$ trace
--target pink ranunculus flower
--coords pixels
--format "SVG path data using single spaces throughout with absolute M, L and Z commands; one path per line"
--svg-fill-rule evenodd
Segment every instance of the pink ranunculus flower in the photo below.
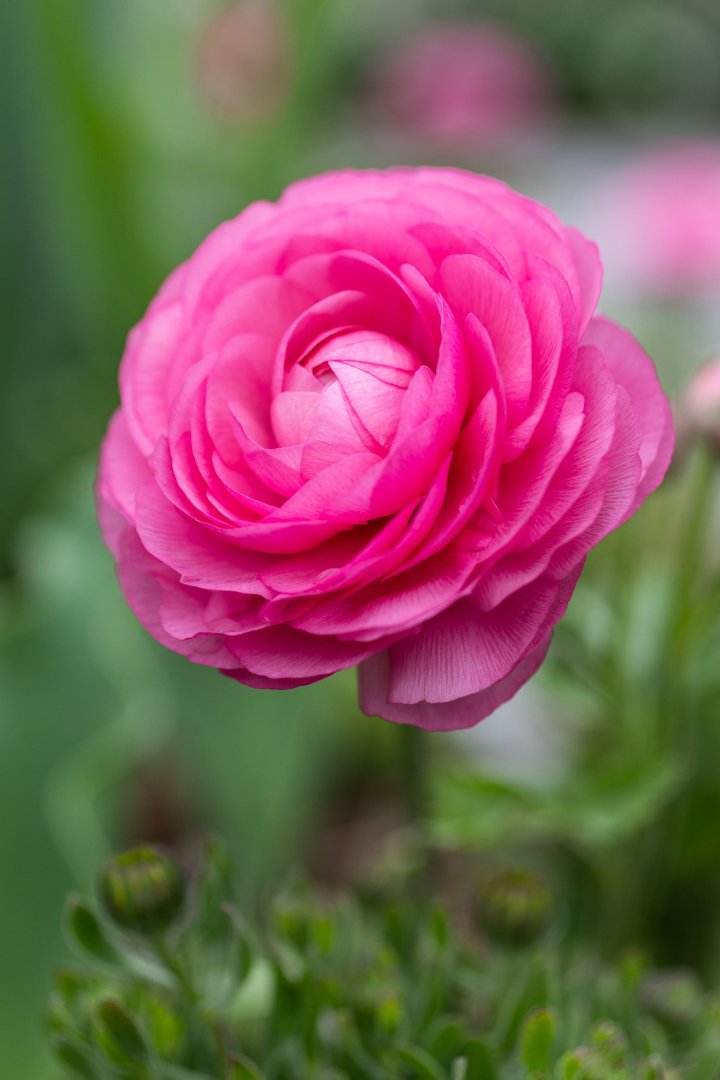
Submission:
M 237 0 L 216 13 L 208 25 L 199 43 L 198 62 L 199 88 L 210 106 L 222 117 L 247 123 L 263 120 L 282 109 L 289 100 L 293 75 L 294 61 L 290 30 L 275 0 Z
M 532 129 L 546 118 L 552 96 L 552 80 L 548 65 L 530 44 L 508 31 L 492 25 L 477 22 L 470 24 L 433 24 L 387 52 L 378 63 L 375 78 L 378 103 L 384 115 L 423 136 L 446 144 L 495 142 Z
M 545 208 L 492 179 L 449 169 L 398 170 L 383 172 L 341 172 L 298 182 L 275 204 L 257 203 L 217 229 L 167 281 L 130 337 L 121 370 L 121 402 L 103 446 L 98 483 L 99 517 L 128 601 L 145 627 L 167 647 L 255 687 L 288 689 L 359 664 L 361 706 L 368 713 L 432 729 L 470 727 L 507 699 L 540 667 L 554 626 L 565 610 L 589 548 L 629 517 L 663 478 L 674 441 L 669 409 L 648 357 L 628 333 L 594 313 L 602 277 L 596 248 Z
M 690 294 L 703 287 L 717 288 L 720 283 L 720 144 L 709 141 L 695 140 L 660 145 L 642 153 L 620 170 L 600 201 L 602 214 L 607 220 L 607 236 L 618 263 L 618 270 L 643 292 L 677 295 Z
M 720 357 L 711 357 L 694 374 L 687 386 L 680 405 L 680 422 L 678 428 L 686 437 L 687 442 L 696 438 L 705 439 L 716 452 L 720 447 Z

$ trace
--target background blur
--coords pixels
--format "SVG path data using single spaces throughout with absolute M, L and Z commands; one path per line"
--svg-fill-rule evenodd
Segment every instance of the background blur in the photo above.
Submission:
M 0 5 L 3 279 L 0 297 L 5 354 L 0 399 L 0 1043 L 6 1075 L 34 1079 L 51 1075 L 40 1030 L 51 970 L 64 954 L 59 915 L 68 889 L 88 887 L 104 854 L 131 840 L 148 837 L 181 848 L 207 827 L 222 830 L 236 848 L 247 898 L 291 865 L 304 862 L 325 878 L 343 875 L 335 833 L 344 821 L 365 820 L 358 859 L 392 816 L 392 730 L 356 714 L 353 674 L 289 695 L 252 692 L 162 651 L 126 611 L 95 525 L 92 492 L 96 449 L 117 399 L 116 376 L 125 336 L 165 276 L 215 225 L 257 197 L 273 198 L 295 177 L 329 168 L 446 162 L 501 176 L 598 240 L 606 260 L 605 309 L 629 326 L 656 359 L 666 386 L 679 399 L 692 372 L 720 346 L 720 8 L 715 1 L 602 0 L 309 0 L 25 0 Z M 672 480 L 635 522 L 594 557 L 543 675 L 528 692 L 469 736 L 432 739 L 432 753 L 448 763 L 434 800 L 438 843 L 482 852 L 513 847 L 545 860 L 612 950 L 636 939 L 670 963 L 689 963 L 717 982 L 720 881 L 718 682 L 720 640 L 712 528 L 703 545 L 697 531 L 714 507 L 695 493 L 705 465 L 682 453 Z M 452 753 L 469 745 L 478 751 L 474 776 L 457 776 Z M 674 673 L 665 708 L 656 707 L 661 654 Z M 669 602 L 675 622 L 669 637 L 657 629 Z M 681 526 L 693 512 L 699 525 L 689 540 Z

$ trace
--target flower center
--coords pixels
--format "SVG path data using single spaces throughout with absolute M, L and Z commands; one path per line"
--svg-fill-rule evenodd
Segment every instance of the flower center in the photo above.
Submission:
M 380 457 L 385 455 L 396 433 L 404 393 L 420 363 L 413 351 L 393 338 L 378 331 L 341 329 L 313 342 L 285 371 L 282 388 L 273 400 L 271 410 L 273 432 L 279 446 L 303 444 L 307 457 L 317 459 L 317 464 L 329 464 L 349 454 L 371 452 Z

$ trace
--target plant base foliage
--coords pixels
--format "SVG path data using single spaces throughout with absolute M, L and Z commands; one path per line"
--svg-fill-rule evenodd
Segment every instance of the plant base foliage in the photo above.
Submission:
M 234 905 L 229 860 L 220 844 L 209 842 L 202 871 L 189 886 L 182 909 L 150 932 L 138 916 L 132 926 L 117 907 L 71 897 L 66 916 L 67 932 L 83 966 L 59 973 L 48 1012 L 52 1044 L 65 1077 L 105 1080 L 503 1080 L 526 1077 L 559 1080 L 714 1080 L 720 1060 L 720 1012 L 690 974 L 650 972 L 637 954 L 608 969 L 591 955 L 571 955 L 553 923 L 553 910 L 545 884 L 517 869 L 480 886 L 475 925 L 460 935 L 445 912 L 419 898 L 373 893 L 323 896 L 301 885 L 274 897 L 252 927 Z M 162 872 L 177 873 L 159 853 L 157 866 L 143 849 L 153 888 L 133 877 L 138 895 L 126 895 L 135 917 L 144 898 L 155 907 Z

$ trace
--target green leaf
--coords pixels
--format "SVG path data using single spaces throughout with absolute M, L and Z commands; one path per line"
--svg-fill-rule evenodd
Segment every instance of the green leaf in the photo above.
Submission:
M 185 1025 L 180 1015 L 171 1008 L 169 1003 L 153 994 L 147 998 L 147 1003 L 146 1007 L 149 1032 L 152 1046 L 162 1058 L 172 1058 L 182 1043 L 185 1029 Z
M 217 1077 L 204 1072 L 197 1071 L 193 1069 L 187 1069 L 179 1066 L 162 1063 L 153 1066 L 152 1080 L 217 1080 Z
M 99 1004 L 96 1015 L 99 1038 L 106 1053 L 114 1060 L 121 1064 L 135 1063 L 146 1060 L 148 1055 L 147 1046 L 138 1026 L 124 1006 L 116 999 L 106 999 Z
M 97 1070 L 86 1050 L 82 1049 L 66 1038 L 58 1037 L 53 1040 L 51 1045 L 54 1053 L 59 1062 L 67 1069 L 69 1069 L 73 1077 L 81 1077 L 85 1080 L 97 1080 Z
M 450 940 L 450 927 L 448 915 L 440 908 L 433 908 L 430 913 L 430 918 L 429 927 L 433 941 L 438 951 L 442 953 L 448 947 Z
M 236 1055 L 230 1063 L 225 1080 L 263 1080 L 263 1075 L 255 1064 L 245 1057 Z
M 551 1066 L 552 1049 L 556 1028 L 556 1019 L 554 1013 L 548 1008 L 538 1010 L 527 1019 L 524 1025 L 521 1037 L 521 1059 L 528 1072 L 548 1072 Z
M 232 867 L 230 856 L 227 847 L 216 837 L 212 836 L 207 838 L 205 846 L 205 859 L 202 873 L 197 892 L 198 916 L 199 921 L 209 924 L 208 929 L 221 920 L 221 910 L 223 905 L 231 900 L 233 894 Z
M 561 1058 L 558 1068 L 558 1074 L 559 1080 L 594 1080 L 595 1075 L 595 1061 L 590 1050 L 586 1047 L 580 1047 L 568 1052 Z
M 446 1080 L 443 1070 L 427 1052 L 420 1047 L 408 1045 L 399 1045 L 392 1048 L 389 1055 L 390 1060 L 413 1070 L 412 1075 L 414 1080 Z
M 547 970 L 541 962 L 537 961 L 523 978 L 503 996 L 498 1014 L 496 1029 L 497 1045 L 507 1052 L 514 1047 L 518 1039 L 522 1024 L 529 1011 L 546 1006 L 548 1002 L 549 991 Z
M 321 912 L 316 915 L 311 924 L 311 929 L 312 939 L 315 945 L 321 954 L 329 954 L 334 944 L 335 936 L 335 929 L 330 915 L 326 912 Z
M 382 997 L 378 1004 L 376 1015 L 377 1022 L 382 1031 L 388 1034 L 393 1034 L 399 1026 L 403 1015 L 402 1003 L 398 995 L 388 993 Z
M 234 904 L 227 902 L 221 905 L 221 909 L 229 924 L 232 955 L 232 964 L 237 985 L 244 982 L 252 968 L 254 957 L 254 951 L 249 932 L 242 915 Z
M 65 1003 L 69 1005 L 77 998 L 79 994 L 87 985 L 87 979 L 84 973 L 70 969 L 64 969 L 56 973 L 54 983 L 55 989 L 57 993 Z
M 118 952 L 110 942 L 100 921 L 90 905 L 83 897 L 71 896 L 67 902 L 64 921 L 66 934 L 71 944 L 81 952 L 105 964 L 117 964 L 121 961 Z
M 461 1053 L 467 1038 L 467 1034 L 463 1025 L 453 1017 L 439 1016 L 428 1030 L 423 1042 L 433 1057 L 438 1061 L 443 1063 L 454 1058 Z
M 686 1065 L 682 1074 L 682 1080 L 717 1080 L 718 1072 L 718 1063 L 720 1059 L 720 1041 L 714 1032 L 709 1044 L 701 1046 L 693 1053 L 691 1062 Z M 652 1065 L 653 1061 L 659 1062 L 659 1055 L 655 1055 L 648 1064 Z M 655 1080 L 655 1074 L 648 1073 L 649 1080 Z
M 498 1075 L 495 1065 L 495 1056 L 487 1044 L 483 1040 L 475 1039 L 468 1043 L 464 1050 L 464 1057 L 467 1063 L 464 1075 L 464 1080 L 497 1080 Z

